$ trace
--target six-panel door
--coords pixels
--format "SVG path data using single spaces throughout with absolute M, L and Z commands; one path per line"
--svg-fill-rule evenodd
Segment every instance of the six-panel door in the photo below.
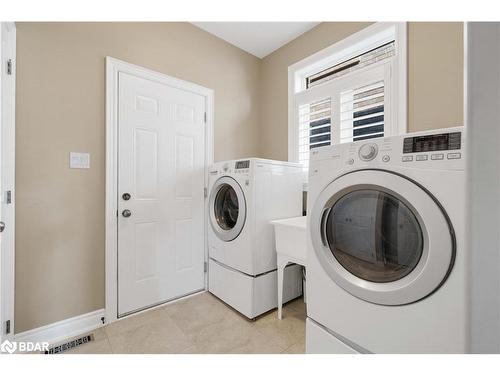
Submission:
M 118 315 L 122 316 L 204 288 L 204 178 L 205 156 L 204 127 L 205 97 L 163 84 L 124 73 L 119 73 L 119 91 L 118 212 Z

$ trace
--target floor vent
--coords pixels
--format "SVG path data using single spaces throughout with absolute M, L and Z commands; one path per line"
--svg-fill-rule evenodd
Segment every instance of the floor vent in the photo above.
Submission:
M 58 354 L 64 352 L 82 345 L 92 341 L 94 341 L 94 336 L 95 335 L 91 334 L 90 335 L 86 335 L 63 344 L 53 347 L 46 351 L 45 350 L 45 354 Z

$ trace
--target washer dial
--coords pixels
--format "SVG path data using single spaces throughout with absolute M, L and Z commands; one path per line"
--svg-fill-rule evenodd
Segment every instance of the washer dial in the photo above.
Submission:
M 365 144 L 361 146 L 358 153 L 361 160 L 366 161 L 370 161 L 374 159 L 377 156 L 378 152 L 378 147 L 377 145 L 373 143 L 368 143 L 370 144 Z

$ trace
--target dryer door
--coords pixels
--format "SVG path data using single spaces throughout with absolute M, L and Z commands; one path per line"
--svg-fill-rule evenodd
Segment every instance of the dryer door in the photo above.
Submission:
M 215 183 L 212 189 L 209 202 L 210 206 L 210 219 L 211 225 L 216 235 L 223 241 L 231 241 L 238 237 L 244 226 L 246 218 L 246 204 L 244 194 L 240 186 L 235 179 L 225 176 L 218 179 Z
M 434 197 L 422 187 L 406 178 L 390 172 L 377 170 L 361 170 L 344 175 L 331 183 L 319 196 L 312 210 L 310 231 L 314 252 L 324 269 L 334 282 L 351 294 L 366 301 L 386 305 L 399 305 L 411 303 L 426 297 L 442 285 L 452 268 L 455 256 L 455 238 L 452 226 L 447 215 Z

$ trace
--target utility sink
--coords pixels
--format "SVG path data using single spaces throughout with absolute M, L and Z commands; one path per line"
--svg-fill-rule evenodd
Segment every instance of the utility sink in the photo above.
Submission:
M 307 267 L 306 257 L 307 251 L 307 234 L 306 227 L 307 219 L 305 215 L 300 217 L 296 217 L 271 221 L 275 228 L 275 235 L 277 258 L 278 284 L 278 319 L 282 319 L 283 288 L 284 278 L 284 271 L 286 266 L 291 263 L 298 264 Z M 304 303 L 305 301 L 305 288 L 303 288 L 304 292 Z
M 307 216 L 299 216 L 301 217 L 296 217 L 271 221 L 275 228 L 276 250 L 279 255 L 285 255 L 293 259 L 305 261 L 306 260 L 307 246 L 307 235 L 306 228 Z

